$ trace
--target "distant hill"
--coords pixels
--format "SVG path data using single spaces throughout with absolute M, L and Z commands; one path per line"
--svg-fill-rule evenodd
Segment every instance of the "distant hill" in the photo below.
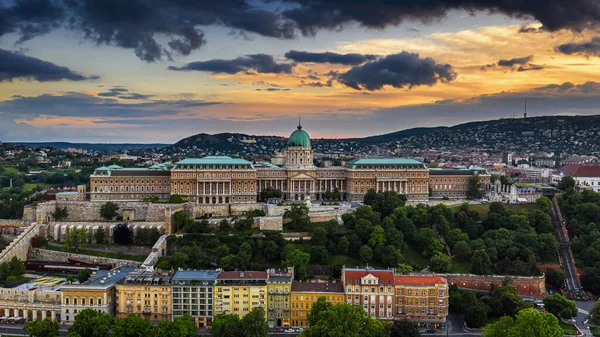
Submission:
M 397 149 L 407 152 L 414 151 L 418 152 L 429 149 L 475 149 L 492 153 L 501 151 L 528 152 L 555 152 L 575 154 L 588 154 L 600 151 L 600 114 L 591 116 L 547 116 L 470 122 L 450 127 L 412 128 L 391 133 L 360 138 L 338 139 L 312 139 L 313 150 L 320 153 L 361 155 L 365 154 L 388 155 L 397 153 Z M 286 147 L 287 138 L 271 136 L 256 136 L 244 134 L 225 133 L 209 135 L 204 133 L 188 137 L 168 147 L 165 151 L 187 155 L 206 155 L 211 154 L 240 156 L 253 155 L 270 155 Z
M 118 151 L 128 149 L 142 149 L 161 148 L 170 146 L 172 144 L 141 144 L 127 143 L 115 144 L 93 143 L 81 143 L 59 142 L 10 142 L 11 144 L 22 145 L 35 148 L 40 147 L 50 147 L 63 150 L 71 148 L 92 151 Z

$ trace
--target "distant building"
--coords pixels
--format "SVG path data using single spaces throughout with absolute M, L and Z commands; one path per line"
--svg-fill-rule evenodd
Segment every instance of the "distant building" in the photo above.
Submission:
M 269 327 L 281 326 L 288 327 L 290 326 L 290 296 L 292 283 L 294 276 L 294 270 L 292 266 L 284 269 L 268 269 L 268 275 L 267 286 L 269 295 L 268 302 L 268 308 L 267 317 Z
M 561 181 L 563 177 L 569 176 L 573 178 L 577 186 L 588 186 L 592 188 L 595 192 L 600 192 L 600 164 L 568 164 L 561 167 L 556 173 L 552 175 L 552 182 L 557 184 Z
M 116 318 L 124 318 L 130 314 L 134 314 L 140 317 L 147 318 L 154 322 L 158 322 L 164 319 L 171 320 L 171 276 L 159 274 L 153 271 L 141 270 L 135 270 L 119 280 L 116 286 Z
M 211 323 L 214 314 L 213 295 L 214 284 L 219 273 L 217 270 L 187 270 L 183 271 L 177 271 L 173 278 L 172 285 L 172 311 L 173 319 L 188 314 L 192 316 L 199 327 L 206 327 Z
M 334 283 L 316 280 L 310 281 L 292 281 L 291 298 L 291 325 L 295 327 L 308 327 L 307 318 L 313 304 L 317 302 L 320 297 L 324 297 L 326 301 L 335 305 L 345 303 L 344 285 L 341 283 L 332 282 Z
M 242 317 L 249 313 L 254 307 L 262 307 L 266 309 L 268 304 L 267 289 L 267 281 L 269 274 L 265 271 L 223 271 L 217 277 L 214 290 L 214 307 L 215 305 L 214 315 L 223 313 L 232 314 L 236 314 Z
M 509 165 L 513 164 L 512 163 L 512 159 L 513 159 L 512 153 L 507 152 L 503 152 L 502 155 L 502 163 Z
M 429 184 L 431 191 L 431 198 L 442 198 L 446 197 L 452 199 L 463 199 L 467 197 L 468 183 L 469 178 L 474 175 L 479 175 L 482 187 L 489 185 L 491 177 L 485 168 L 476 167 L 469 169 L 463 166 L 455 166 L 452 168 L 447 169 L 443 168 L 429 168 Z

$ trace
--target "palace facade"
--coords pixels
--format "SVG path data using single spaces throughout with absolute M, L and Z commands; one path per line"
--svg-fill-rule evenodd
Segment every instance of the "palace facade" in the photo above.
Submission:
M 349 201 L 362 201 L 364 196 L 369 189 L 377 191 L 393 191 L 406 195 L 410 201 L 427 201 L 432 189 L 434 196 L 464 197 L 466 192 L 466 178 L 474 174 L 479 174 L 489 179 L 489 174 L 484 170 L 457 169 L 450 171 L 431 172 L 424 164 L 416 160 L 400 158 L 360 158 L 348 161 L 341 166 L 316 167 L 313 162 L 314 158 L 310 138 L 306 131 L 299 125 L 289 138 L 287 149 L 278 157 L 272 158 L 272 162 L 253 163 L 244 159 L 224 156 L 209 156 L 201 158 L 186 158 L 173 165 L 165 163 L 142 169 L 131 169 L 113 165 L 96 169 L 91 176 L 90 190 L 92 201 L 130 201 L 153 197 L 164 199 L 176 194 L 196 203 L 207 204 L 251 203 L 260 202 L 260 192 L 268 188 L 282 191 L 285 200 L 323 200 L 328 192 L 338 191 L 341 199 Z M 446 183 L 442 184 L 440 179 L 457 181 L 451 185 Z M 447 186 L 452 186 L 452 193 Z

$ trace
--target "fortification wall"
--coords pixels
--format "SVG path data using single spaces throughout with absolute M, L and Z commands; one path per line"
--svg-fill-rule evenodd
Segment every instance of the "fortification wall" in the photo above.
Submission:
M 91 264 L 108 264 L 114 267 L 130 267 L 137 268 L 141 266 L 141 262 L 117 259 L 78 254 L 48 250 L 36 248 L 29 249 L 28 259 L 33 260 L 45 261 L 64 262 L 68 262 L 68 258 L 74 259 Z
M 0 227 L 25 227 L 29 225 L 30 223 L 24 220 L 16 219 L 0 219 Z
M 508 277 L 512 279 L 517 290 L 520 296 L 529 296 L 537 298 L 542 298 L 548 294 L 545 287 L 545 275 L 531 277 L 521 276 L 487 275 L 461 274 L 436 274 L 446 278 L 449 284 L 455 284 L 460 288 L 488 292 L 492 290 L 492 284 L 500 285 Z

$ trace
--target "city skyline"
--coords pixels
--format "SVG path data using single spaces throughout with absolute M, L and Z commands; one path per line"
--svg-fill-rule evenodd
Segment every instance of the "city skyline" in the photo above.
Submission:
M 345 138 L 382 134 L 414 127 L 449 126 L 475 120 L 485 120 L 521 116 L 527 99 L 529 116 L 564 114 L 596 114 L 600 99 L 600 38 L 597 33 L 600 5 L 582 0 L 569 5 L 554 1 L 512 6 L 492 1 L 484 5 L 471 1 L 441 1 L 431 6 L 405 1 L 380 2 L 367 6 L 359 1 L 339 7 L 328 1 L 232 1 L 222 6 L 210 6 L 208 2 L 177 1 L 150 6 L 145 0 L 96 2 L 77 0 L 70 7 L 62 0 L 0 0 L 0 57 L 0 139 L 11 141 L 41 141 L 171 143 L 193 134 L 229 132 L 286 136 L 299 115 L 313 138 Z

